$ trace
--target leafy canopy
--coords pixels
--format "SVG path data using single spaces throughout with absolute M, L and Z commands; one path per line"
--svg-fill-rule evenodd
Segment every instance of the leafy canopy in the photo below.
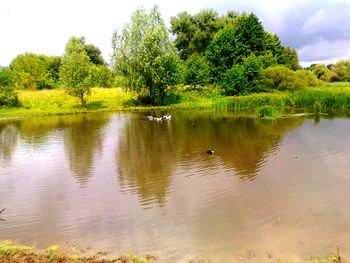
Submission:
M 80 98 L 82 106 L 84 106 L 86 102 L 85 95 L 90 94 L 90 89 L 92 85 L 92 79 L 91 77 L 92 73 L 93 65 L 88 56 L 85 50 L 84 45 L 80 38 L 72 37 L 68 42 L 65 49 L 65 53 L 62 59 L 60 70 L 60 80 L 62 84 L 68 91 L 72 95 L 76 97 Z
M 113 57 L 113 61 L 116 73 L 123 77 L 124 83 L 127 87 L 143 96 L 147 98 L 148 103 L 158 104 L 163 102 L 166 89 L 176 83 L 177 79 L 177 66 L 178 62 L 174 44 L 171 40 L 157 7 L 155 5 L 148 14 L 143 8 L 137 9 L 132 15 L 130 23 L 125 25 L 121 33 L 115 31 L 112 40 L 114 52 Z
M 30 53 L 26 53 L 18 56 L 11 61 L 10 67 L 12 71 L 13 79 L 12 85 L 18 88 L 34 90 L 35 89 L 54 88 L 57 81 L 57 72 L 54 67 L 54 63 L 56 63 L 56 57 L 51 57 L 44 55 L 38 55 Z

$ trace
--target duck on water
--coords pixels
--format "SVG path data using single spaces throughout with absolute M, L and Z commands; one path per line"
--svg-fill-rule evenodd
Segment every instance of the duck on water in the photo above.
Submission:
M 151 116 L 153 115 L 143 116 L 142 115 L 141 120 L 156 121 L 160 122 L 164 120 L 171 120 L 171 115 L 169 114 L 167 114 L 161 117 Z

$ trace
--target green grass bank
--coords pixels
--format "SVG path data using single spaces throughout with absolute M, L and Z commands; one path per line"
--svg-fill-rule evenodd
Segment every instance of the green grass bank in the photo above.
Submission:
M 87 98 L 87 103 L 86 107 L 82 108 L 78 99 L 67 94 L 66 91 L 58 89 L 54 90 L 30 91 L 18 91 L 19 99 L 21 106 L 12 108 L 0 108 L 0 118 L 52 115 L 68 114 L 88 112 L 130 110 L 165 109 L 202 109 L 229 110 L 237 112 L 255 112 L 258 108 L 267 106 L 277 108 L 281 110 L 290 109 L 300 112 L 313 112 L 317 113 L 331 110 L 347 112 L 350 110 L 350 86 L 344 87 L 332 87 L 307 88 L 299 91 L 287 92 L 279 92 L 252 94 L 244 96 L 222 97 L 216 89 L 208 87 L 188 88 L 182 88 L 178 89 L 172 99 L 169 99 L 166 106 L 144 106 L 139 103 L 135 94 L 125 92 L 120 88 L 114 88 L 108 89 L 96 88 L 92 89 L 91 93 Z

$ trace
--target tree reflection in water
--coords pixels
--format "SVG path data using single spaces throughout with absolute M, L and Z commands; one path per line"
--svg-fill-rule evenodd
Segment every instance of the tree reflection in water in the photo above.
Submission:
M 70 168 L 74 175 L 81 184 L 86 183 L 92 175 L 91 172 L 96 156 L 102 152 L 102 145 L 105 125 L 109 122 L 109 118 L 105 115 L 87 114 L 73 116 L 65 119 L 64 142 L 66 153 L 69 160 Z
M 141 204 L 147 206 L 151 203 L 157 202 L 160 206 L 164 205 L 165 199 L 170 187 L 172 177 L 176 168 L 180 166 L 189 177 L 192 172 L 185 169 L 187 165 L 195 164 L 203 168 L 209 174 L 231 171 L 242 180 L 253 180 L 257 175 L 266 157 L 275 151 L 285 132 L 302 124 L 304 119 L 300 118 L 272 120 L 268 121 L 249 118 L 236 118 L 232 113 L 219 114 L 204 112 L 192 112 L 182 111 L 175 114 L 170 122 L 162 122 L 142 121 L 139 116 L 135 116 L 125 123 L 125 127 L 120 138 L 119 147 L 116 152 L 117 171 L 120 184 L 124 190 L 138 194 Z M 215 159 L 211 158 L 205 153 L 210 148 L 215 150 Z M 216 160 L 220 160 L 220 166 Z
M 10 161 L 12 156 L 12 154 L 17 145 L 18 139 L 18 135 L 16 127 L 12 124 L 7 124 L 3 122 L 0 122 L 0 162 L 2 163 L 6 163 Z

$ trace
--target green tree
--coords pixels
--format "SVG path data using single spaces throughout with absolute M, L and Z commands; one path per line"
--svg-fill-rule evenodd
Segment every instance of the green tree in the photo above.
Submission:
M 13 82 L 13 74 L 12 70 L 8 67 L 0 67 L 0 86 L 5 87 L 12 86 Z
M 186 62 L 185 63 L 184 76 L 184 80 L 185 84 L 191 84 L 195 86 L 198 85 L 208 85 L 211 81 L 210 71 L 210 67 L 205 57 L 198 54 L 199 53 L 195 53 L 191 55 L 190 55 Z
M 112 86 L 112 72 L 110 68 L 106 65 L 94 65 L 92 69 L 92 85 L 95 87 L 99 87 L 108 88 Z
M 45 55 L 38 55 L 30 53 L 26 53 L 18 56 L 11 61 L 10 67 L 13 73 L 13 84 L 15 87 L 32 90 L 36 89 L 53 88 L 55 85 L 55 80 L 52 76 L 50 69 L 53 63 L 51 58 Z
M 169 36 L 169 34 L 165 26 L 157 7 L 153 7 L 148 15 L 142 8 L 136 10 L 133 14 L 130 23 L 125 25 L 121 34 L 115 31 L 112 40 L 114 52 L 113 60 L 116 73 L 123 76 L 126 85 L 132 90 L 147 98 L 148 102 L 154 104 L 162 103 L 163 101 L 166 89 L 170 87 L 176 83 L 178 74 L 177 75 L 178 60 L 175 47 Z
M 247 94 L 253 92 L 259 92 L 264 91 L 261 83 L 260 72 L 262 71 L 263 67 L 262 57 L 258 57 L 253 54 L 248 57 L 243 59 L 243 63 L 236 64 L 230 69 L 226 71 L 224 77 L 220 82 L 220 84 L 223 88 L 225 95 L 242 95 Z
M 180 58 L 184 60 L 187 60 L 189 56 L 197 53 L 201 55 L 204 55 L 206 49 L 209 44 L 212 40 L 215 34 L 226 25 L 233 22 L 238 14 L 232 11 L 228 12 L 226 16 L 219 16 L 217 12 L 216 12 L 211 9 L 207 10 L 203 10 L 196 14 L 192 15 L 187 12 L 180 12 L 177 16 L 171 17 L 171 31 L 175 36 L 174 42 L 177 49 L 178 49 Z
M 257 56 L 259 55 L 263 55 L 266 49 L 265 44 L 266 33 L 261 23 L 256 15 L 252 13 L 248 14 L 250 15 L 245 14 L 241 15 L 237 20 L 235 24 L 236 51 L 235 49 L 236 61 L 238 62 L 242 61 L 243 58 L 248 56 L 253 53 Z
M 208 47 L 206 52 L 206 56 L 211 65 L 213 79 L 217 82 L 220 82 L 226 73 L 226 70 L 231 69 L 234 65 L 243 63 L 243 60 L 253 54 L 256 56 L 261 56 L 269 53 L 268 51 L 272 54 L 274 50 L 268 50 L 266 48 L 265 38 L 269 40 L 269 45 L 272 46 L 273 38 L 268 36 L 258 18 L 253 14 L 244 14 L 235 19 L 235 22 L 227 25 L 215 35 L 213 40 Z
M 295 49 L 290 47 L 283 47 L 283 51 L 281 55 L 278 58 L 279 65 L 280 64 L 284 65 L 288 68 L 293 70 L 297 70 L 301 68 L 299 62 L 298 54 L 297 53 Z
M 81 37 L 80 39 L 84 46 L 84 48 L 91 62 L 96 65 L 104 65 L 106 64 L 102 55 L 102 53 L 100 49 L 94 45 L 92 44 L 86 44 L 86 41 L 84 37 Z
M 68 42 L 66 46 L 60 69 L 60 80 L 62 84 L 68 91 L 70 95 L 77 97 L 81 100 L 81 104 L 84 108 L 86 102 L 85 96 L 90 93 L 90 89 L 92 86 L 92 69 L 93 65 L 88 56 L 86 52 L 83 44 L 80 38 L 72 37 Z
M 236 62 L 236 53 L 235 55 L 236 45 L 237 45 L 235 36 L 236 34 L 236 29 L 234 25 L 228 25 L 221 30 L 215 35 L 213 40 L 208 47 L 206 53 L 206 57 L 210 63 L 213 79 L 215 82 L 219 82 L 225 74 L 226 70 L 231 69 Z

